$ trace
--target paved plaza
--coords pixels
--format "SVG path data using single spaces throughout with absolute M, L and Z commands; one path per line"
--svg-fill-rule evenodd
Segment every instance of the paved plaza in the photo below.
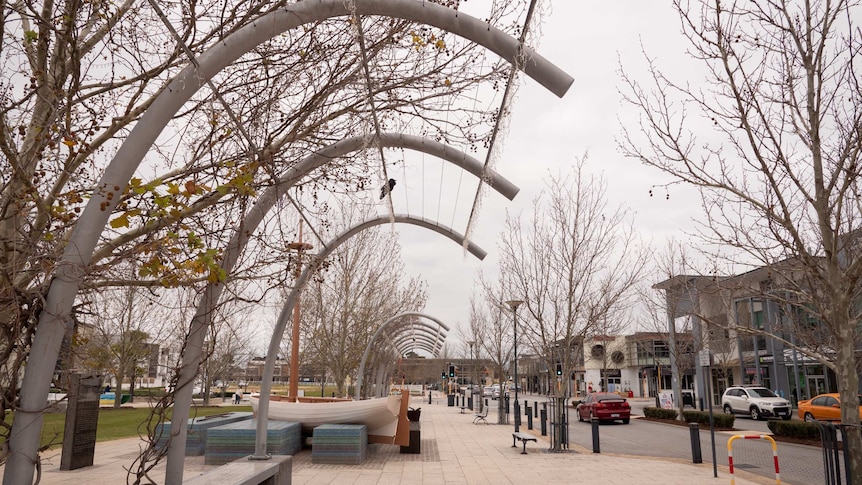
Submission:
M 686 485 L 706 483 L 727 484 L 731 479 L 726 466 L 718 468 L 718 478 L 714 478 L 712 464 L 693 465 L 689 462 L 664 458 L 647 458 L 605 453 L 595 454 L 590 450 L 576 446 L 565 453 L 548 453 L 549 441 L 536 430 L 528 431 L 524 425 L 521 430 L 535 435 L 539 441 L 527 443 L 527 455 L 521 454 L 521 445 L 512 448 L 512 425 L 472 424 L 473 414 L 468 410 L 462 415 L 457 407 L 448 407 L 444 398 L 429 405 L 426 398 L 413 397 L 410 407 L 421 408 L 421 454 L 400 454 L 400 446 L 369 445 L 368 459 L 362 465 L 328 465 L 311 463 L 311 451 L 306 449 L 293 458 L 292 484 L 508 484 L 524 485 L 549 483 L 568 484 L 639 484 Z M 97 443 L 94 466 L 74 471 L 59 471 L 60 449 L 45 452 L 40 485 L 83 484 L 104 485 L 125 483 L 126 470 L 137 455 L 140 440 L 133 438 Z M 202 457 L 186 457 L 185 479 L 218 468 L 204 465 Z M 776 483 L 739 470 L 735 474 L 736 483 L 742 485 Z M 157 483 L 164 482 L 164 463 L 149 476 Z M 493 402 L 488 421 L 494 423 L 496 419 Z

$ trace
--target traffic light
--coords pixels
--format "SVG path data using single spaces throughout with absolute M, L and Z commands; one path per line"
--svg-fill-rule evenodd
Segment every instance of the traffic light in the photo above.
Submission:
M 441 373 L 441 378 L 444 379 L 446 378 L 446 373 L 447 372 L 443 371 Z
M 449 369 L 448 371 L 450 379 L 455 377 L 455 366 L 453 365 L 449 365 Z
M 558 376 L 562 376 L 562 364 L 559 362 L 557 362 L 556 365 L 556 375 Z

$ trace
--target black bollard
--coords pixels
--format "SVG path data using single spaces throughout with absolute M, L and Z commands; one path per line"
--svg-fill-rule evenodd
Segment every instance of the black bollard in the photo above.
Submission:
M 431 404 L 432 402 L 432 394 L 430 390 L 429 389 L 428 398 L 428 404 Z
M 528 406 L 526 409 L 527 422 L 528 430 L 532 430 L 533 428 L 533 415 L 530 408 Z
M 515 421 L 515 425 L 517 429 L 521 424 L 521 419 L 519 402 L 517 400 L 513 400 L 513 412 Z
M 533 408 L 534 412 L 534 417 L 538 418 L 539 416 L 538 404 L 535 400 Z
M 692 463 L 698 464 L 702 463 L 701 445 L 700 441 L 699 432 L 699 423 L 689 423 L 690 434 L 692 455 Z
M 593 453 L 600 453 L 599 434 L 599 422 L 598 418 L 591 418 L 592 431 Z
M 547 409 L 545 408 L 540 411 L 540 420 L 541 432 L 541 436 L 547 436 Z

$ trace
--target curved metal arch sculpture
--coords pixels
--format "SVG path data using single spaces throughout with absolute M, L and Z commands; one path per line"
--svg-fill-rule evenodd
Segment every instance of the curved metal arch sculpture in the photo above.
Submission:
M 356 388 L 354 394 L 355 399 L 360 399 L 361 395 L 361 390 L 364 378 L 365 367 L 372 345 L 383 330 L 386 330 L 389 324 L 408 316 L 414 316 L 423 317 L 431 320 L 438 324 L 436 337 L 440 337 L 440 328 L 447 332 L 450 328 L 434 317 L 423 313 L 415 312 L 403 312 L 388 319 L 379 327 L 372 336 L 363 354 L 357 374 L 357 379 Z M 401 327 L 406 330 L 413 330 L 418 325 L 431 329 L 436 328 L 424 322 L 412 322 Z M 438 352 L 435 345 L 434 350 L 426 349 L 434 355 Z M 434 345 L 440 340 L 435 338 Z M 445 333 L 441 340 L 445 340 Z M 404 338 L 410 338 L 408 335 Z M 398 348 L 397 342 L 395 347 Z
M 411 338 L 414 341 L 424 341 L 436 348 L 431 352 L 436 353 L 438 348 L 442 348 L 442 343 L 446 337 L 446 333 L 432 331 L 436 328 L 424 322 L 419 321 L 409 323 L 392 330 L 390 339 L 402 353 L 409 351 L 409 347 L 404 347 L 403 344 L 408 343 Z
M 286 326 L 290 318 L 290 313 L 304 286 L 314 271 L 315 267 L 307 267 L 301 273 L 284 304 L 273 331 L 261 379 L 261 388 L 258 406 L 258 419 L 256 431 L 255 457 L 259 459 L 266 457 L 267 421 L 268 417 L 269 397 L 274 373 L 275 361 Z M 397 214 L 394 218 L 394 222 L 414 225 L 428 229 L 447 237 L 462 246 L 466 243 L 466 250 L 482 261 L 487 253 L 457 232 L 443 225 L 434 223 L 422 218 L 413 217 L 409 215 Z M 360 231 L 379 225 L 390 223 L 390 216 L 381 216 L 355 225 L 333 239 L 318 256 L 318 260 L 324 259 L 335 249 Z
M 178 385 L 174 398 L 174 413 L 171 425 L 171 437 L 167 457 L 168 469 L 179 468 L 184 459 L 187 436 L 185 424 L 190 414 L 189 409 L 192 402 L 192 383 L 196 377 L 201 359 L 206 330 L 212 322 L 213 311 L 225 288 L 223 284 L 211 283 L 205 288 L 190 326 L 189 335 L 179 371 Z M 280 196 L 292 187 L 303 177 L 333 160 L 364 147 L 368 141 L 366 137 L 357 136 L 344 139 L 315 152 L 292 166 L 275 184 L 264 191 L 246 215 L 238 229 L 234 231 L 225 249 L 220 267 L 229 275 L 233 273 L 236 262 L 265 216 L 275 205 Z M 450 146 L 425 138 L 397 133 L 383 133 L 379 140 L 382 147 L 410 149 L 438 157 L 455 165 L 478 177 L 482 176 L 483 164 L 478 160 Z M 489 170 L 486 174 L 488 184 L 511 201 L 520 189 L 495 171 Z
M 431 337 L 420 334 L 416 336 L 406 335 L 402 335 L 394 340 L 393 344 L 402 355 L 415 349 L 425 350 L 431 353 L 432 355 L 438 353 L 441 348 L 442 348 L 436 340 Z
M 6 466 L 4 484 L 30 483 L 35 467 L 42 421 L 41 406 L 47 397 L 48 387 L 65 331 L 69 325 L 71 309 L 98 240 L 120 198 L 113 196 L 114 187 L 125 187 L 146 153 L 173 115 L 211 77 L 257 45 L 285 31 L 307 23 L 350 14 L 389 16 L 429 24 L 463 37 L 489 49 L 510 62 L 522 54 L 525 61 L 521 69 L 529 76 L 558 96 L 564 95 L 573 81 L 570 76 L 530 49 L 519 45 L 518 41 L 485 22 L 454 10 L 433 3 L 410 0 L 353 0 L 354 11 L 350 11 L 343 0 L 320 0 L 316 2 L 298 2 L 266 15 L 226 37 L 198 58 L 197 66 L 192 62 L 160 93 L 132 130 L 104 172 L 91 198 L 77 222 L 64 252 L 58 263 L 41 312 L 32 347 L 39 350 L 43 358 L 29 364 L 25 371 L 19 398 L 19 406 L 10 441 L 10 456 Z M 183 477 L 181 467 L 177 477 Z
M 404 312 L 390 318 L 381 324 L 372 336 L 363 354 L 357 376 L 357 380 L 356 389 L 354 394 L 356 399 L 360 399 L 360 394 L 365 365 L 373 343 L 380 334 L 390 323 L 395 322 L 404 317 L 411 316 L 416 316 L 426 318 L 431 320 L 438 324 L 440 328 L 446 331 L 451 330 L 444 323 L 432 316 L 423 313 L 415 312 Z

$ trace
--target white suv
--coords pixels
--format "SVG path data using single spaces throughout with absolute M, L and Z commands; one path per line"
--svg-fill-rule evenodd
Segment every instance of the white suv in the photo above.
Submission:
M 750 415 L 752 419 L 757 420 L 770 417 L 780 417 L 784 420 L 792 419 L 790 402 L 778 396 L 769 389 L 762 387 L 753 387 L 733 386 L 726 389 L 722 397 L 722 407 L 725 414 L 745 414 Z

